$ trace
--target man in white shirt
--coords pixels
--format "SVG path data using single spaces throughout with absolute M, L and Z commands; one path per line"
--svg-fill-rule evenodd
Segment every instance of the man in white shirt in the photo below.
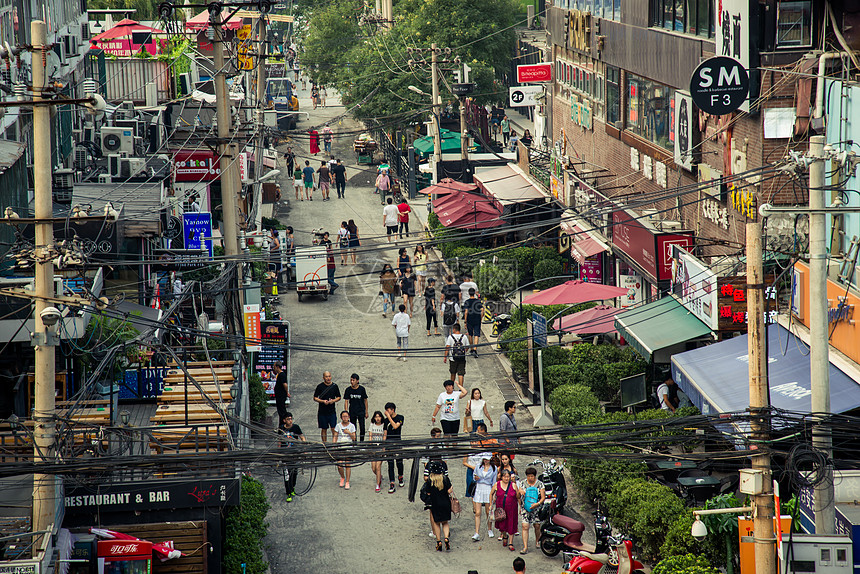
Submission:
M 383 215 L 384 225 L 387 232 L 388 242 L 391 243 L 393 237 L 396 242 L 399 222 L 399 211 L 397 206 L 393 202 L 393 198 L 387 198 L 387 203 L 383 209 Z
M 451 380 L 447 380 L 443 383 L 445 390 L 438 396 L 431 420 L 435 424 L 437 414 L 442 410 L 441 419 L 440 423 L 445 436 L 449 436 L 456 437 L 459 431 L 460 421 L 459 404 L 459 400 L 467 396 L 468 392 L 461 384 L 457 383 L 460 391 L 454 391 L 455 382 Z
M 408 339 L 411 322 L 410 316 L 406 313 L 406 305 L 401 304 L 399 307 L 399 312 L 393 316 L 392 324 L 394 327 L 398 351 L 402 351 L 397 360 L 406 361 L 406 351 L 408 348 Z
M 460 299 L 461 305 L 461 309 L 465 310 L 465 306 L 462 304 L 470 298 L 469 291 L 470 288 L 474 289 L 477 294 L 478 290 L 478 286 L 472 279 L 471 274 L 467 274 L 463 277 L 463 281 L 459 286 L 461 293 Z
M 674 379 L 668 378 L 658 386 L 656 393 L 661 409 L 665 410 L 669 410 L 674 413 L 676 409 L 675 405 L 670 397 L 671 391 L 670 387 L 675 385 Z

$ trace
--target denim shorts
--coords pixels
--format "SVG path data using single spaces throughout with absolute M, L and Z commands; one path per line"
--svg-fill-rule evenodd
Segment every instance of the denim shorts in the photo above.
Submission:
M 337 416 L 334 412 L 330 414 L 318 414 L 318 427 L 321 429 L 326 429 L 330 428 L 334 429 L 337 425 Z

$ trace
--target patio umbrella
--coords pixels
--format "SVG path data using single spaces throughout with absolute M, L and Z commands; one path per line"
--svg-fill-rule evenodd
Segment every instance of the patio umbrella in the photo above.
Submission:
M 486 197 L 479 193 L 473 193 L 460 191 L 456 191 L 439 197 L 433 200 L 433 205 L 434 211 L 437 211 L 467 202 L 473 202 L 477 200 L 480 202 L 486 203 Z
M 459 152 L 461 148 L 461 142 L 460 133 L 445 129 L 440 129 L 441 149 L 442 153 L 449 153 Z M 424 136 L 415 140 L 413 144 L 416 153 L 422 156 L 426 156 L 431 155 L 434 151 L 434 138 L 430 136 Z
M 523 304 L 546 305 L 554 305 L 559 304 L 572 305 L 592 301 L 614 298 L 627 294 L 628 290 L 624 288 L 587 282 L 580 280 L 570 280 L 559 285 L 528 296 L 523 299 Z
M 501 217 L 502 214 L 491 204 L 483 203 L 474 203 L 472 204 L 465 204 L 449 209 L 437 214 L 442 225 L 446 227 L 455 227 L 463 229 L 485 229 L 505 225 L 506 223 Z
M 480 199 L 476 201 L 472 197 L 476 198 L 479 197 L 472 194 L 464 194 L 457 199 L 442 203 L 438 205 L 434 201 L 434 210 L 441 221 L 446 218 L 453 220 L 457 220 L 468 215 L 473 215 L 477 213 L 484 213 L 492 215 L 497 218 L 501 215 L 498 209 L 492 203 Z
M 123 19 L 110 29 L 106 30 L 92 38 L 91 42 L 95 43 L 118 38 L 124 38 L 129 36 L 135 32 L 147 32 L 155 34 L 165 34 L 165 31 L 143 25 L 136 21 L 129 19 Z
M 427 187 L 418 191 L 423 194 L 434 194 L 440 196 L 451 194 L 460 191 L 466 192 L 477 190 L 477 185 L 465 183 L 448 178 L 444 178 L 436 184 Z
M 553 322 L 553 327 L 557 330 L 565 331 L 580 334 L 599 334 L 612 333 L 616 332 L 614 321 L 614 316 L 623 309 L 604 305 L 600 305 L 589 309 L 567 315 L 558 319 Z

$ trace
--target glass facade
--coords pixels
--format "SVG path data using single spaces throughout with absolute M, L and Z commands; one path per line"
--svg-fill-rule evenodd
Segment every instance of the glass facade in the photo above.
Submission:
M 671 149 L 673 145 L 670 139 L 673 101 L 673 90 L 666 86 L 629 73 L 628 72 L 626 82 L 627 105 L 626 110 L 626 128 L 641 137 L 664 148 Z
M 578 10 L 590 13 L 595 17 L 618 21 L 621 21 L 621 0 L 554 0 L 553 5 L 568 10 Z
M 682 33 L 695 35 L 710 38 L 714 38 L 714 3 L 709 0 L 650 0 L 651 26 Z
M 613 125 L 621 120 L 621 100 L 620 81 L 621 77 L 619 68 L 610 66 L 606 66 L 606 104 L 606 122 Z

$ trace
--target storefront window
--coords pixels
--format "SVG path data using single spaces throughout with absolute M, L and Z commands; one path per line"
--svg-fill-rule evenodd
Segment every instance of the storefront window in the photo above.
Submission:
M 672 101 L 672 90 L 668 87 L 663 85 L 629 73 L 626 81 L 627 101 L 626 127 L 638 135 L 660 146 L 668 149 L 672 145 L 669 138 Z
M 710 38 L 714 36 L 714 18 L 713 3 L 709 0 L 650 0 L 651 26 L 658 27 L 677 32 L 691 34 Z
M 621 120 L 620 107 L 620 71 L 617 67 L 606 66 L 606 119 L 607 123 L 614 124 Z
M 808 47 L 812 44 L 812 22 L 811 1 L 792 1 L 788 2 L 779 2 L 777 9 L 777 30 L 776 43 L 779 48 Z

